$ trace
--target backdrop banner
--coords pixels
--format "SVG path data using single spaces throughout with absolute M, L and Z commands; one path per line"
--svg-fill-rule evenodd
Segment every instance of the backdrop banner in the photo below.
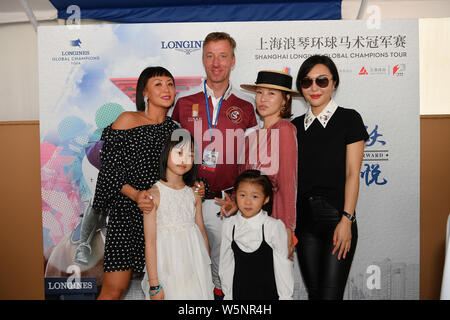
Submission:
M 135 89 L 138 76 L 145 67 L 158 65 L 165 67 L 175 76 L 177 93 L 198 88 L 204 75 L 202 60 L 202 41 L 212 30 L 229 32 L 237 41 L 236 64 L 230 77 L 235 88 L 244 83 L 254 83 L 259 70 L 283 70 L 292 74 L 294 82 L 301 63 L 312 54 L 325 54 L 330 56 L 338 66 L 341 82 L 333 98 L 340 106 L 356 109 L 362 116 L 370 137 L 366 144 L 360 176 L 360 194 L 357 206 L 359 239 L 345 294 L 345 299 L 419 299 L 419 167 L 419 93 L 418 20 L 382 20 L 377 23 L 369 21 L 302 21 L 256 22 L 82 25 L 77 28 L 66 26 L 41 26 L 38 31 L 39 59 L 40 137 L 42 193 L 42 212 L 45 266 L 45 290 L 47 299 L 92 299 L 96 297 L 103 281 L 102 263 L 107 220 L 92 216 L 91 207 L 99 166 L 99 152 L 102 145 L 101 132 L 124 111 L 135 110 Z M 84 223 L 84 230 L 92 230 L 88 237 L 90 252 L 86 261 L 74 261 L 75 251 L 82 241 L 81 227 Z M 307 293 L 295 258 L 295 300 L 307 299 Z M 124 299 L 143 299 L 139 279 L 142 275 L 136 274 Z M 304 99 L 296 98 L 293 103 L 294 118 L 306 111 Z

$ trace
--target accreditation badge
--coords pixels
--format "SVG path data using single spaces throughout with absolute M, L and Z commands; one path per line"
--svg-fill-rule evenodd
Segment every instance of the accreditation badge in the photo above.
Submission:
M 215 151 L 207 150 L 205 149 L 203 156 L 201 168 L 208 171 L 213 172 L 215 171 L 219 156 L 219 152 Z

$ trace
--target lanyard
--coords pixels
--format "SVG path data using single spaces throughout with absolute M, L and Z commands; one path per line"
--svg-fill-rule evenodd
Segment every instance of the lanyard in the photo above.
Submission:
M 216 114 L 215 122 L 213 123 L 212 124 L 211 118 L 209 105 L 209 101 L 207 92 L 206 87 L 206 81 L 204 81 L 204 91 L 206 107 L 208 124 L 211 138 L 211 143 L 212 141 L 213 136 L 212 133 L 212 129 L 216 127 L 217 125 L 218 120 L 221 107 L 225 93 L 224 94 L 219 101 L 219 102 Z

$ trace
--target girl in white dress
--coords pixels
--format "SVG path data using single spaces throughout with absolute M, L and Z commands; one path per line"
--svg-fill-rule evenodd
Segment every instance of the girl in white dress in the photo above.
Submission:
M 168 140 L 162 152 L 160 162 L 160 179 L 149 191 L 154 202 L 155 206 L 151 213 L 144 216 L 145 255 L 146 263 L 146 272 L 141 285 L 147 300 L 198 300 L 213 299 L 213 292 L 214 286 L 212 281 L 208 240 L 205 232 L 202 214 L 202 198 L 189 186 L 193 185 L 197 169 L 194 163 L 194 140 L 188 132 L 182 129 L 174 130 L 174 133 L 182 133 L 173 142 L 174 134 Z

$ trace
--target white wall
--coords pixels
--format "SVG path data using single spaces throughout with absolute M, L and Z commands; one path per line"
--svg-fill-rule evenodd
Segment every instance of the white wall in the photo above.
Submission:
M 367 19 L 379 12 L 381 19 L 403 19 L 426 18 L 433 18 L 450 17 L 450 0 L 366 0 L 365 5 L 365 10 L 363 10 L 362 19 Z M 342 0 L 342 19 L 357 19 L 358 13 L 362 0 Z
M 18 121 L 39 120 L 38 91 L 38 59 L 37 34 L 30 23 L 0 24 L 0 42 L 2 47 L 0 51 L 0 121 Z M 58 25 L 57 21 L 41 23 L 39 25 Z
M 438 114 L 450 114 L 450 100 L 447 95 L 450 81 L 448 76 L 450 72 L 450 0 L 368 0 L 366 4 L 366 9 L 363 13 L 363 19 L 373 19 L 376 13 L 383 19 L 421 18 L 419 25 L 420 47 L 420 90 L 421 102 L 420 111 L 421 115 Z M 2 46 L 0 53 L 0 121 L 16 121 L 39 120 L 38 92 L 39 86 L 38 79 L 38 62 L 37 35 L 30 23 L 15 23 L 13 24 L 0 24 L 0 42 Z M 361 2 L 361 0 L 344 0 L 342 4 L 342 19 L 356 19 Z M 65 24 L 61 20 L 39 22 L 40 25 L 52 25 Z M 94 20 L 82 20 L 80 24 L 102 23 Z
M 450 18 L 443 18 L 439 19 L 419 19 L 419 36 L 420 84 L 420 106 L 421 114 L 431 115 L 434 114 L 450 114 Z
M 31 24 L 21 23 L 4 25 L 0 25 L 0 41 L 3 45 L 0 51 L 0 68 L 1 72 L 0 83 L 0 121 L 19 120 L 34 120 L 38 119 L 38 109 L 37 52 L 37 37 Z

